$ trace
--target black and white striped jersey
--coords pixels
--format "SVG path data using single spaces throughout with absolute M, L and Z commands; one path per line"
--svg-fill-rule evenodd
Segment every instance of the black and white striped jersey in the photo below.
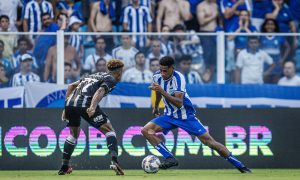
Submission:
M 112 89 L 116 86 L 117 82 L 114 77 L 111 74 L 107 73 L 96 73 L 81 79 L 79 84 L 75 90 L 74 90 L 66 101 L 66 106 L 83 107 L 89 107 L 91 103 L 93 97 L 96 91 L 102 86 L 105 90 L 105 95 L 106 95 L 113 90 Z

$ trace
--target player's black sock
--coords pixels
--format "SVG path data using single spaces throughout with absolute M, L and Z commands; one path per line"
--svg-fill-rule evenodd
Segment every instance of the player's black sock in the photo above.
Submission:
M 113 161 L 118 162 L 117 160 L 118 152 L 118 148 L 116 136 L 115 132 L 109 132 L 107 133 L 106 134 L 107 146 L 109 150 L 109 154 L 110 154 Z
M 69 135 L 64 144 L 63 159 L 63 165 L 69 165 L 69 161 L 74 150 L 76 145 L 76 140 L 73 136 Z

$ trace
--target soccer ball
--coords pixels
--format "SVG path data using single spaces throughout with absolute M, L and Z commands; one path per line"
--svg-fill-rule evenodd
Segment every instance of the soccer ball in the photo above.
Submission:
M 151 155 L 149 155 L 145 157 L 142 162 L 142 166 L 143 170 L 147 173 L 157 173 L 159 170 L 160 161 L 157 156 Z

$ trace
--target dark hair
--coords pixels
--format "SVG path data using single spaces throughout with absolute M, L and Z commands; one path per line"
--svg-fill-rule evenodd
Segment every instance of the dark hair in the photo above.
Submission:
M 292 60 L 288 60 L 284 62 L 283 65 L 283 66 L 287 63 L 291 63 L 295 66 L 293 67 L 296 67 L 296 62 Z
M 259 42 L 259 37 L 257 36 L 249 36 L 248 38 L 248 42 L 251 40 L 258 40 Z
M 0 21 L 4 18 L 8 20 L 9 22 L 9 16 L 5 15 L 1 15 L 0 17 Z
M 51 15 L 47 12 L 43 12 L 40 17 L 41 17 L 41 19 L 42 21 L 42 17 L 47 16 L 45 15 L 49 15 L 51 19 Z
M 157 58 L 152 58 L 149 60 L 149 64 L 150 64 L 154 61 L 159 61 L 159 59 Z
M 103 39 L 104 43 L 105 41 L 105 40 L 103 36 L 99 36 L 95 38 L 94 43 L 96 44 L 99 39 Z
M 170 56 L 165 56 L 161 58 L 159 62 L 159 64 L 163 66 L 168 66 L 169 67 L 173 65 L 174 65 L 174 58 Z
M 275 26 L 275 30 L 274 30 L 276 33 L 279 32 L 279 27 L 278 22 L 274 19 L 273 19 L 267 18 L 269 19 L 265 19 L 265 20 L 261 27 L 261 32 L 266 33 L 267 32 L 265 27 L 268 22 L 271 21 L 273 22 Z
M 0 45 L 1 43 L 4 48 L 4 44 L 3 40 L 0 39 Z
M 68 66 L 72 68 L 72 64 L 68 62 L 66 62 L 65 61 L 64 66 Z
M 173 28 L 173 32 L 177 31 L 178 30 L 186 31 L 185 30 L 185 26 L 181 24 L 179 24 L 175 25 L 175 27 Z
M 4 64 L 3 66 L 2 62 L 0 62 L 0 67 L 3 67 L 4 69 Z
M 29 39 L 24 36 L 23 36 L 17 40 L 17 44 L 20 45 L 21 42 L 26 42 L 28 46 L 30 42 L 29 43 Z
M 114 59 L 110 60 L 107 64 L 107 69 L 110 71 L 114 71 L 119 70 L 119 69 L 124 67 L 124 64 L 121 60 Z
M 186 54 L 182 55 L 179 59 L 179 63 L 183 61 L 192 61 L 192 56 L 191 55 L 187 55 Z
M 131 31 L 124 29 L 120 32 L 127 33 L 129 33 Z
M 136 58 L 139 54 L 143 54 L 143 55 L 145 54 L 141 51 L 139 51 L 135 54 L 134 59 L 136 59 Z
M 102 61 L 106 62 L 107 61 L 103 58 L 99 58 L 96 62 L 97 65 L 98 63 L 98 62 Z

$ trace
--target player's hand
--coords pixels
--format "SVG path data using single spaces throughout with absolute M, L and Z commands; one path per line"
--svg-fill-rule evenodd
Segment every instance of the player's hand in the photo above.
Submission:
M 152 90 L 159 92 L 162 92 L 163 90 L 160 85 L 156 83 L 152 83 L 152 84 L 149 88 Z
M 87 110 L 87 113 L 89 117 L 92 117 L 93 116 L 95 112 L 95 108 L 91 107 L 90 106 Z
M 152 114 L 156 117 L 159 117 L 160 115 L 159 108 L 153 108 Z

